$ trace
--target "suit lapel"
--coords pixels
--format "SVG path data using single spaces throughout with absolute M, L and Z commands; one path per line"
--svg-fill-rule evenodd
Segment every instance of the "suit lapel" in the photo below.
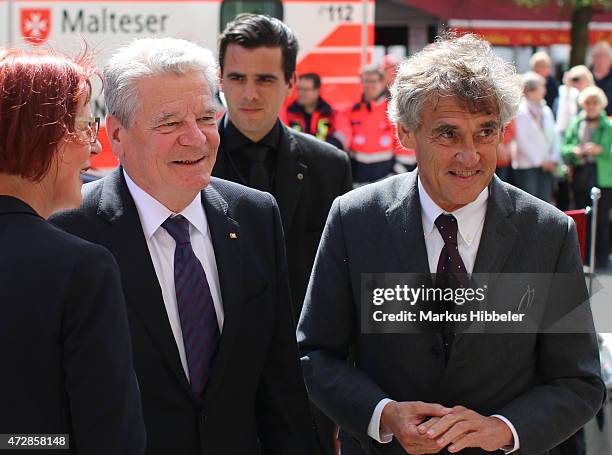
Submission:
M 429 268 L 422 223 L 416 171 L 406 175 L 402 182 L 396 198 L 386 212 L 388 227 L 399 255 L 398 262 L 403 265 L 403 273 L 429 273 Z
M 223 377 L 226 371 L 225 366 L 233 351 L 233 343 L 240 328 L 240 318 L 242 305 L 244 301 L 243 287 L 238 285 L 242 280 L 242 264 L 240 250 L 240 224 L 230 216 L 228 204 L 211 183 L 203 191 L 202 201 L 205 210 L 213 245 L 219 278 L 224 312 L 224 325 L 218 350 L 214 363 L 212 376 L 207 388 L 204 400 L 205 406 L 211 398 L 223 383 Z
M 473 271 L 475 273 L 487 273 L 492 274 L 501 272 L 504 265 L 509 255 L 513 248 L 517 236 L 517 232 L 516 228 L 511 221 L 511 216 L 514 211 L 510 197 L 500 180 L 495 175 L 489 187 L 490 192 L 483 230 Z
M 280 146 L 278 151 L 275 187 L 274 191 L 281 215 L 285 235 L 289 234 L 295 211 L 302 190 L 303 184 L 308 175 L 308 167 L 302 160 L 302 151 L 298 142 L 293 135 L 294 133 L 283 125 L 281 125 Z
M 417 171 L 405 175 L 398 191 L 396 199 L 386 212 L 389 232 L 390 232 L 398 255 L 397 262 L 402 265 L 402 270 L 391 270 L 395 272 L 419 274 L 412 277 L 414 282 L 410 286 L 417 287 L 423 285 L 427 288 L 434 286 L 430 272 L 422 221 L 420 201 L 417 180 Z M 437 344 L 438 349 L 443 353 L 444 345 L 441 333 L 422 333 L 416 336 L 423 337 L 430 337 L 433 343 Z M 411 337 L 401 337 L 406 342 L 410 342 Z M 430 307 L 421 305 L 420 309 L 426 310 Z M 440 372 L 445 367 L 441 359 Z
M 107 245 L 113 252 L 120 266 L 124 292 L 128 303 L 145 327 L 153 343 L 160 352 L 169 369 L 173 372 L 184 390 L 191 396 L 191 390 L 181 363 L 175 339 L 172 332 L 163 300 L 160 287 L 149 252 L 136 207 L 123 176 L 122 169 L 118 167 L 104 182 L 98 208 L 98 215 L 110 221 L 106 237 Z

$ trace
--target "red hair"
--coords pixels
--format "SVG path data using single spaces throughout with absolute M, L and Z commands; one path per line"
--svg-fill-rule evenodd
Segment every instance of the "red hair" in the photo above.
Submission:
M 29 180 L 38 181 L 48 172 L 58 145 L 67 136 L 71 136 L 75 130 L 75 118 L 79 102 L 83 99 L 88 103 L 92 90 L 90 77 L 99 73 L 93 62 L 93 55 L 86 51 L 79 57 L 75 59 L 54 51 L 45 50 L 27 51 L 15 49 L 0 49 L 0 172 L 13 175 L 18 175 Z

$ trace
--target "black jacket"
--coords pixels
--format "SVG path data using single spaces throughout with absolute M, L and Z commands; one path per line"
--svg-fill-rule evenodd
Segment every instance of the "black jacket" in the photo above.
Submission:
M 352 189 L 352 182 L 350 162 L 346 153 L 329 144 L 316 139 L 312 136 L 300 133 L 282 125 L 281 130 L 280 149 L 277 154 L 275 186 L 273 192 L 280 210 L 285 237 L 289 274 L 295 318 L 299 317 L 315 256 L 331 204 L 336 197 Z M 225 179 L 243 183 L 223 149 L 224 138 L 224 119 L 220 119 L 219 128 L 221 142 L 213 175 Z
M 34 453 L 48 453 L 140 455 L 146 446 L 140 396 L 134 371 L 128 324 L 117 264 L 110 253 L 105 249 L 62 231 L 40 217 L 28 205 L 15 198 L 0 195 L 0 332 L 2 339 L 0 350 L 3 365 L 0 377 L 0 433 L 70 434 L 70 451 L 36 449 Z M 13 453 L 26 453 L 22 450 Z

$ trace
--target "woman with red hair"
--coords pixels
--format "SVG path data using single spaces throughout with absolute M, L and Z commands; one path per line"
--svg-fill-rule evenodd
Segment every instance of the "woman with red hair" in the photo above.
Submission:
M 28 446 L 51 449 L 56 453 L 91 454 L 140 454 L 144 452 L 145 440 L 139 392 L 133 368 L 129 333 L 118 268 L 112 255 L 105 249 L 64 232 L 45 221 L 53 212 L 79 206 L 81 202 L 81 172 L 88 167 L 91 155 L 101 151 L 97 138 L 99 119 L 92 118 L 90 103 L 92 88 L 90 78 L 98 72 L 89 53 L 76 60 L 55 52 L 0 49 L 0 321 L 2 372 L 0 376 L 0 434 L 56 434 L 64 437 L 9 438 L 9 446 L 22 449 Z

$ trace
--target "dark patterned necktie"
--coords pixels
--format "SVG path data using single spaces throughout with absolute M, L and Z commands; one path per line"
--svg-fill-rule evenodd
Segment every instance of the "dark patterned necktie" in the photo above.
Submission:
M 250 163 L 249 170 L 249 186 L 258 190 L 270 192 L 271 190 L 269 173 L 265 165 L 266 158 L 269 150 L 267 146 L 262 144 L 251 144 L 246 149 L 246 153 Z
M 457 236 L 458 230 L 457 219 L 452 215 L 442 214 L 435 220 L 435 224 L 444 241 L 444 245 L 441 251 L 436 272 L 436 287 L 443 289 L 455 289 L 467 286 L 467 272 L 458 250 L 458 243 Z M 449 357 L 454 339 L 454 323 L 445 323 L 443 336 L 446 350 L 447 358 Z M 454 313 L 454 303 L 444 301 L 443 309 Z
M 188 220 L 181 216 L 167 218 L 162 227 L 174 238 L 176 245 L 174 256 L 174 275 L 177 303 L 188 367 L 192 392 L 197 401 L 201 401 L 207 381 L 208 381 L 213 360 L 219 340 L 219 329 L 211 293 L 204 269 L 193 251 L 190 240 Z

